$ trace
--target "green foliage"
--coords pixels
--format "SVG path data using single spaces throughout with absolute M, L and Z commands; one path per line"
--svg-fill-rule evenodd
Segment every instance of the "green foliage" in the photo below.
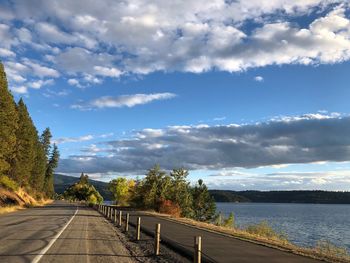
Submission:
M 15 156 L 16 138 L 16 133 L 18 126 L 18 116 L 15 103 L 13 97 L 8 89 L 6 74 L 3 65 L 0 61 L 0 128 L 0 175 L 8 175 L 10 168 L 10 164 Z
M 232 211 L 226 219 L 225 215 L 224 217 L 221 212 L 217 214 L 216 214 L 214 218 L 214 224 L 218 226 L 221 226 L 229 228 L 234 228 L 235 226 L 235 218 L 233 213 Z
M 31 172 L 30 185 L 32 188 L 39 192 L 42 192 L 44 188 L 45 176 L 47 161 L 47 159 L 43 146 L 39 140 L 37 140 L 35 146 L 35 155 L 33 168 Z
M 112 193 L 117 205 L 123 205 L 121 206 L 129 205 L 130 199 L 132 197 L 133 189 L 135 185 L 135 184 L 133 180 L 128 180 L 125 178 L 120 177 L 111 181 L 108 186 L 109 191 Z
M 285 234 L 276 232 L 269 224 L 267 221 L 263 221 L 259 223 L 247 226 L 245 230 L 249 233 L 252 234 L 272 239 L 285 240 L 286 240 L 286 236 Z
M 54 192 L 53 183 L 53 171 L 57 166 L 59 157 L 59 153 L 56 146 L 51 150 L 50 140 L 52 136 L 50 130 L 47 128 L 39 139 L 37 131 L 30 116 L 24 101 L 20 99 L 17 105 L 8 89 L 6 75 L 2 63 L 0 63 L 0 156 L 0 176 L 5 176 L 15 182 L 18 186 L 23 187 L 32 191 L 36 194 L 41 195 L 43 191 L 47 196 L 53 196 Z M 2 177 L 7 183 L 6 177 Z
M 99 192 L 88 182 L 88 176 L 83 174 L 82 173 L 83 179 L 84 180 L 81 180 L 67 188 L 63 195 L 65 199 L 69 200 L 80 201 L 85 201 L 92 204 L 101 203 L 103 202 L 103 199 Z
M 170 199 L 173 203 L 178 204 L 181 209 L 181 216 L 186 217 L 192 217 L 193 215 L 193 211 L 192 207 L 193 199 L 192 197 L 190 184 L 191 183 L 187 182 L 188 171 L 183 168 L 179 168 L 181 169 L 173 169 L 171 173 L 170 174 L 172 184 L 171 188 Z
M 0 186 L 9 190 L 16 191 L 18 189 L 18 185 L 15 181 L 4 175 L 3 175 L 1 176 L 0 177 Z
M 140 206 L 147 208 L 151 208 L 154 209 L 159 210 L 159 206 L 162 200 L 167 199 L 167 195 L 169 194 L 170 178 L 165 172 L 160 169 L 159 164 L 150 169 L 145 178 L 139 184 L 137 189 L 138 191 L 138 195 L 141 196 L 141 199 L 137 201 L 141 202 Z
M 19 118 L 19 123 L 16 135 L 17 141 L 16 139 L 15 157 L 13 160 L 10 174 L 12 178 L 22 186 L 27 186 L 30 178 L 33 167 L 35 157 L 36 143 L 37 135 L 35 127 L 29 115 L 27 108 L 22 99 L 20 99 L 18 103 L 17 109 Z
M 136 181 L 136 183 L 132 200 L 134 205 L 140 207 L 153 209 L 159 212 L 161 210 L 167 211 L 172 209 L 176 210 L 176 213 L 169 213 L 191 218 L 202 221 L 210 221 L 214 218 L 216 206 L 214 201 L 211 197 L 205 185 L 201 179 L 193 189 L 187 181 L 188 171 L 182 168 L 173 170 L 169 175 L 160 169 L 159 164 L 150 169 L 144 179 Z
M 210 195 L 208 190 L 206 186 L 201 179 L 200 179 L 193 189 L 192 188 L 193 203 L 193 207 L 194 215 L 193 217 L 195 220 L 208 222 L 213 220 L 214 218 L 215 213 L 216 209 L 216 205 L 213 198 Z
M 55 143 L 53 146 L 53 147 L 52 151 L 51 151 L 46 169 L 44 184 L 44 189 L 46 193 L 47 196 L 52 197 L 54 194 L 54 177 L 53 179 L 54 173 L 54 169 L 57 167 L 59 159 L 59 152 L 57 147 Z

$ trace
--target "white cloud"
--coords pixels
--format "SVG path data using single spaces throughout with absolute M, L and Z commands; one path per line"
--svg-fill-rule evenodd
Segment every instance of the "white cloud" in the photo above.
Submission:
M 52 141 L 57 144 L 70 143 L 75 143 L 80 142 L 89 141 L 95 138 L 94 137 L 93 135 L 84 135 L 86 136 L 74 137 L 66 137 L 58 138 Z
M 261 82 L 265 79 L 261 76 L 256 76 L 255 75 L 254 80 L 258 82 Z
M 28 91 L 27 87 L 22 85 L 23 86 L 11 86 L 10 88 L 14 93 L 21 94 L 26 94 Z
M 165 100 L 174 98 L 176 95 L 172 93 L 156 93 L 154 94 L 142 94 L 126 95 L 122 95 L 117 97 L 113 97 L 107 96 L 99 98 L 87 103 L 81 103 L 73 105 L 72 106 L 73 109 L 88 110 L 96 108 L 100 109 L 103 108 L 114 108 L 129 107 L 133 107 L 137 105 L 147 104 L 159 100 Z
M 39 89 L 43 86 L 47 85 L 51 85 L 55 82 L 54 81 L 53 79 L 41 80 L 42 79 L 35 81 L 28 84 L 31 88 L 35 89 Z
M 122 73 L 121 71 L 115 68 L 111 68 L 98 66 L 94 66 L 94 70 L 95 70 L 97 75 L 100 75 L 108 77 L 119 77 Z
M 16 55 L 14 52 L 8 49 L 4 48 L 0 48 L 0 57 L 15 57 Z
M 213 70 L 235 72 L 270 65 L 294 64 L 315 65 L 325 63 L 337 63 L 350 60 L 350 36 L 348 12 L 349 5 L 347 0 L 273 0 L 229 1 L 217 0 L 205 5 L 195 0 L 172 4 L 161 1 L 115 2 L 104 1 L 84 3 L 75 3 L 63 0 L 50 4 L 40 0 L 36 3 L 40 8 L 34 8 L 25 2 L 15 2 L 12 9 L 6 4 L 0 4 L 0 9 L 6 10 L 7 17 L 21 21 L 21 27 L 17 28 L 7 19 L 0 26 L 1 48 L 17 53 L 32 47 L 43 53 L 49 64 L 41 65 L 45 69 L 34 66 L 33 71 L 39 76 L 55 77 L 59 76 L 58 70 L 68 78 L 78 79 L 81 86 L 102 83 L 104 77 L 119 78 L 122 74 L 128 77 L 129 73 L 146 74 L 156 71 L 183 71 L 197 73 Z M 309 21 L 312 12 L 314 18 L 310 24 L 298 24 L 298 21 Z M 5 52 L 8 56 L 14 54 Z M 91 80 L 85 80 L 87 75 Z M 13 50 L 13 46 L 20 47 Z

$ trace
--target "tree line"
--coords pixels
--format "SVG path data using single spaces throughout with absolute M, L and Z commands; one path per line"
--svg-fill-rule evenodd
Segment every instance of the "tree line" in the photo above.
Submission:
M 52 136 L 49 128 L 47 128 L 39 135 L 26 106 L 22 98 L 16 103 L 11 93 L 8 88 L 8 84 L 3 64 L 0 61 L 0 186 L 6 187 L 10 185 L 14 185 L 25 188 L 28 192 L 36 194 L 38 197 L 43 195 L 51 198 L 54 194 L 53 173 L 58 164 L 59 156 L 59 152 L 57 146 L 51 143 Z
M 158 164 L 148 171 L 144 179 L 130 180 L 122 177 L 112 180 L 109 184 L 109 188 L 112 193 L 118 205 L 129 205 L 145 209 L 152 209 L 158 212 L 170 214 L 194 219 L 200 221 L 211 221 L 215 219 L 216 207 L 214 200 L 210 195 L 206 185 L 200 180 L 193 186 L 187 181 L 188 171 L 182 168 L 172 170 L 169 174 L 161 169 Z

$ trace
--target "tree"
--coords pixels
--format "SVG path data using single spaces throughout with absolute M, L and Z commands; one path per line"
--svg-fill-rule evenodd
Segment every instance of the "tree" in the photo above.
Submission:
M 49 160 L 47 166 L 45 176 L 44 191 L 45 191 L 47 196 L 52 197 L 54 193 L 54 179 L 53 177 L 54 169 L 57 167 L 59 159 L 59 153 L 58 148 L 55 143 L 53 146 L 53 147 L 52 151 L 51 151 Z
M 188 181 L 187 183 L 188 170 L 184 169 L 185 168 L 181 168 L 179 169 L 173 169 L 171 173 L 170 171 L 170 176 L 172 180 L 171 191 L 171 195 L 170 199 L 173 203 L 178 204 L 181 209 L 181 215 L 185 217 L 191 217 L 193 213 L 192 206 L 193 201 L 192 199 L 190 183 Z
M 192 188 L 193 203 L 194 219 L 198 220 L 199 221 L 205 221 L 207 222 L 212 220 L 215 214 L 216 206 L 214 200 L 210 195 L 206 185 L 202 182 L 204 181 L 200 179 L 193 189 Z
M 8 175 L 10 168 L 10 163 L 15 156 L 16 137 L 16 133 L 18 126 L 18 116 L 15 103 L 13 97 L 8 89 L 6 74 L 3 65 L 0 61 L 0 128 L 0 175 Z
M 82 172 L 82 174 L 79 181 L 75 183 L 66 189 L 63 195 L 66 199 L 71 200 L 86 201 L 92 204 L 101 203 L 103 202 L 103 199 L 99 192 L 95 189 L 95 187 L 88 182 L 88 175 L 84 175 Z
M 163 200 L 167 200 L 169 196 L 169 188 L 171 184 L 171 179 L 166 173 L 166 172 L 161 170 L 159 165 L 155 165 L 152 169 L 149 170 L 146 176 L 138 188 L 140 192 L 139 194 L 143 197 L 142 201 L 144 207 L 154 209 L 158 211 L 160 205 Z
M 40 137 L 40 141 L 43 146 L 45 153 L 47 157 L 48 160 L 49 158 L 51 146 L 51 140 L 52 136 L 51 132 L 49 128 L 46 128 L 43 132 L 41 136 Z
M 37 140 L 35 146 L 35 155 L 33 168 L 31 174 L 30 183 L 31 187 L 37 191 L 38 192 L 42 192 L 44 188 L 45 176 L 46 168 L 48 160 L 47 159 L 44 148 L 39 139 L 37 135 Z
M 10 174 L 13 179 L 21 186 L 27 186 L 30 178 L 33 167 L 35 156 L 35 147 L 37 136 L 37 132 L 28 112 L 27 108 L 22 99 L 20 99 L 18 103 L 17 110 L 19 119 L 18 128 L 16 132 L 16 138 L 15 157 L 12 162 L 12 165 Z
M 88 180 L 88 175 L 84 175 L 84 173 L 81 173 L 80 179 L 80 183 L 84 184 L 88 184 L 89 183 Z
M 132 188 L 134 187 L 134 181 L 132 180 L 127 180 L 126 178 L 120 177 L 116 179 L 114 179 L 109 183 L 108 188 L 109 190 L 113 195 L 117 205 L 128 205 L 131 197 Z

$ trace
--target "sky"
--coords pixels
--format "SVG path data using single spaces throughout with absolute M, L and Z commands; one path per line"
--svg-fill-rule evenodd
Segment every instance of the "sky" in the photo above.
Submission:
M 1 0 L 0 5 L 0 59 L 4 63 L 10 88 L 16 100 L 23 98 L 39 131 L 49 127 L 62 156 L 56 172 L 74 176 L 84 172 L 94 179 L 108 181 L 119 176 L 131 178 L 141 177 L 156 163 L 169 172 L 173 168 L 183 167 L 190 170 L 189 180 L 193 183 L 201 177 L 210 189 L 253 190 L 335 190 L 348 191 L 350 187 L 350 3 L 344 0 L 242 0 L 230 1 L 214 0 L 204 4 L 199 0 L 176 1 L 148 1 L 142 0 L 108 1 L 31 0 L 27 1 Z

